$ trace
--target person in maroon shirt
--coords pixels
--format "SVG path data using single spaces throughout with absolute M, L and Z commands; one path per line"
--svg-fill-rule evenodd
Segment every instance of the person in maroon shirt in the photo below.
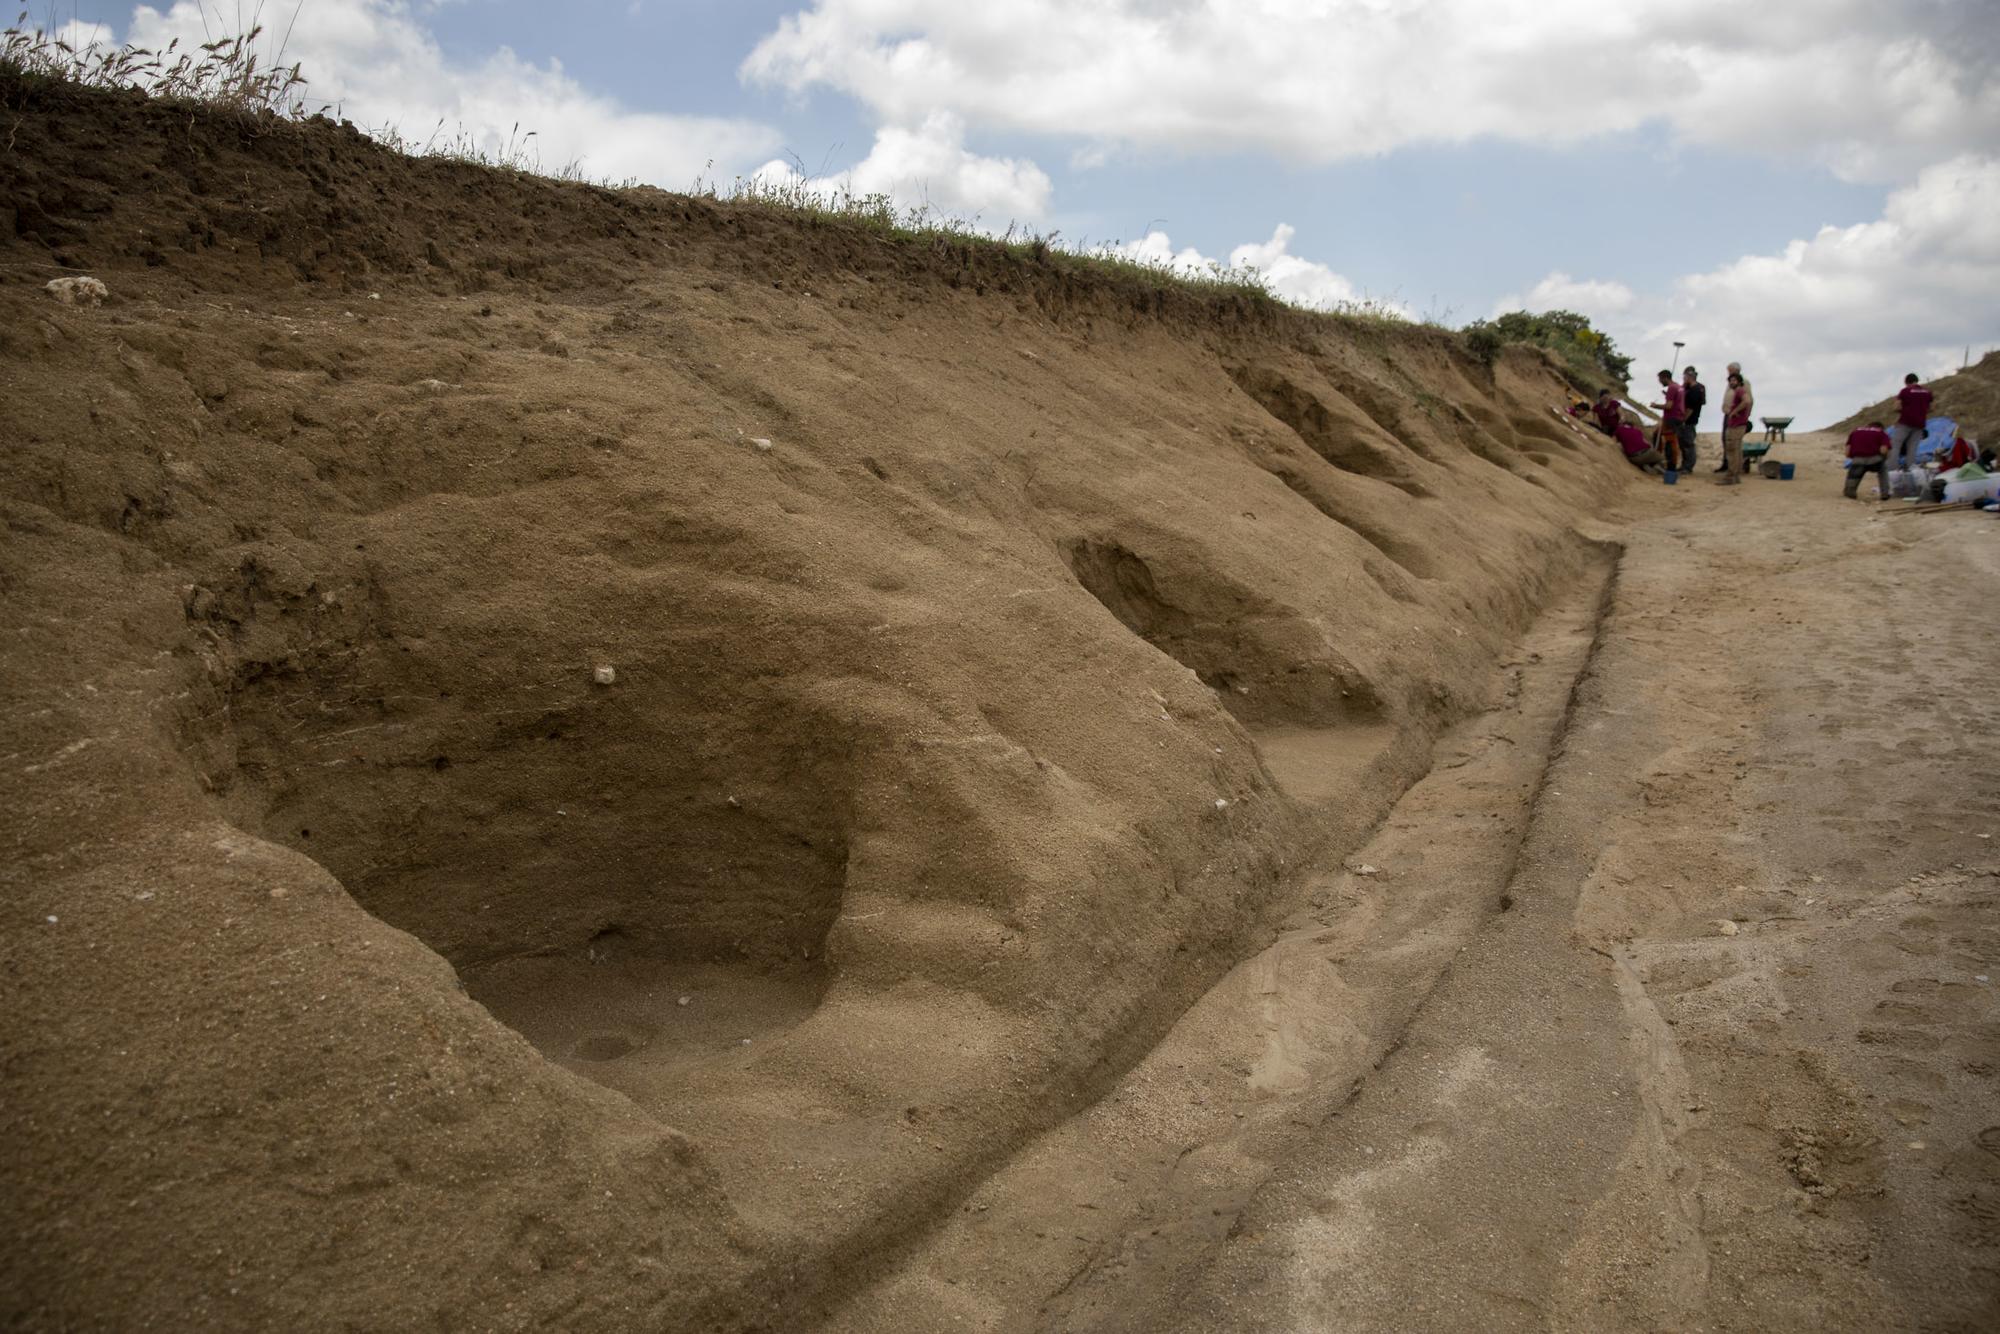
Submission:
M 1890 470 L 1905 470 L 1916 466 L 1916 451 L 1924 439 L 1933 395 L 1929 389 L 1921 385 L 1915 372 L 1905 376 L 1904 386 L 1897 396 L 1899 406 L 1897 422 L 1888 433 L 1891 447 L 1884 475 L 1886 488 L 1886 473 Z
M 1722 402 L 1723 422 L 1723 460 L 1718 470 L 1725 475 L 1716 479 L 1719 484 L 1739 484 L 1744 472 L 1742 443 L 1750 424 L 1754 401 L 1749 385 L 1738 371 L 1731 371 L 1727 378 L 1727 389 Z
M 1608 436 L 1615 436 L 1621 416 L 1621 406 L 1615 390 L 1607 387 L 1600 390 L 1596 401 L 1592 408 L 1599 429 Z
M 1881 499 L 1890 499 L 1890 491 L 1885 463 L 1891 451 L 1891 438 L 1879 422 L 1870 422 L 1868 426 L 1853 431 L 1848 438 L 1846 447 L 1847 471 L 1844 494 L 1848 498 L 1857 498 L 1860 481 L 1870 471 L 1877 473 Z
M 1669 467 L 1678 470 L 1681 463 L 1682 441 L 1682 425 L 1685 418 L 1685 397 L 1683 387 L 1675 382 L 1671 371 L 1662 369 L 1658 374 L 1664 402 L 1650 405 L 1663 413 L 1659 434 L 1660 447 L 1666 451 Z
M 1613 434 L 1629 462 L 1643 470 L 1663 463 L 1660 449 L 1650 446 L 1634 415 L 1625 413 Z

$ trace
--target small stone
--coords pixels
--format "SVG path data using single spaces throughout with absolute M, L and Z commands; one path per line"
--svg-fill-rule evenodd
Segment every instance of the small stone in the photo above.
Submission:
M 1921 1140 L 1912 1140 L 1907 1143 L 1907 1149 L 1914 1151 L 1920 1151 L 1927 1147 L 1926 1142 Z
M 274 900 L 280 900 L 289 896 L 290 891 L 287 887 L 281 886 L 277 886 L 272 888 L 268 893 L 268 897 Z
M 683 1008 L 691 1004 L 691 997 L 687 995 L 678 996 L 677 1004 Z
M 748 1046 L 752 1044 L 752 1039 L 746 1037 L 740 1040 L 740 1045 Z
M 368 299 L 372 301 L 377 301 L 381 300 L 381 296 L 379 292 L 371 292 Z
M 1726 919 L 1718 919 L 1714 924 L 1718 934 L 1725 936 L 1736 936 L 1740 930 L 1738 924 L 1732 920 Z
M 607 665 L 599 665 L 594 669 L 593 678 L 595 684 L 601 686 L 610 686 L 616 682 L 616 672 L 614 667 Z
M 1229 803 L 1225 798 L 1217 798 L 1213 804 L 1215 809 L 1220 810 L 1226 809 Z
M 96 306 L 101 304 L 108 296 L 108 289 L 103 282 L 93 277 L 81 276 L 71 276 L 52 280 L 45 284 L 45 291 L 62 304 Z
M 1361 876 L 1374 876 L 1379 874 L 1379 868 L 1369 864 L 1364 863 L 1357 866 L 1354 870 L 1355 874 Z
M 56 924 L 59 922 L 59 918 L 55 915 L 48 915 L 45 921 L 49 924 Z
M 772 439 L 766 438 L 751 438 L 750 443 L 760 451 L 769 451 L 774 447 Z

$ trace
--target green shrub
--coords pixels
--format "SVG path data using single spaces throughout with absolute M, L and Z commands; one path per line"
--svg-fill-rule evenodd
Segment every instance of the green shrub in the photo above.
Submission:
M 1619 353 L 1610 336 L 1593 328 L 1585 316 L 1569 311 L 1558 310 L 1539 313 L 1512 311 L 1488 320 L 1473 321 L 1460 332 L 1466 349 L 1476 358 L 1489 367 L 1507 343 L 1527 343 L 1549 350 L 1568 377 L 1580 388 L 1593 392 L 1608 382 L 1622 387 L 1629 381 L 1631 358 Z

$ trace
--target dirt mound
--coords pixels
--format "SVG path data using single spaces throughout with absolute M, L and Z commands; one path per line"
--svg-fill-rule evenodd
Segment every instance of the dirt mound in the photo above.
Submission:
M 1987 446 L 2000 442 L 2000 351 L 1987 352 L 1978 363 L 1958 372 L 1925 382 L 1934 392 L 1933 412 L 1956 420 L 1962 434 Z M 1893 395 L 1826 429 L 1843 435 L 1874 420 L 1889 424 L 1896 420 L 1897 404 Z
M 641 191 L 611 192 L 390 155 L 342 126 L 217 122 L 131 96 L 8 89 L 21 117 L 0 163 L 0 491 L 8 717 L 5 957 L 6 1317 L 30 1325 L 714 1327 L 793 1323 L 845 1289 L 1024 1141 L 1109 1089 L 1203 989 L 1271 935 L 1270 903 L 1308 869 L 1348 850 L 1427 765 L 1431 738 L 1480 699 L 1499 653 L 1588 559 L 1568 520 L 1630 477 L 1614 454 L 1549 415 L 1562 383 L 1528 352 L 1483 369 L 1439 331 L 1343 323 L 1019 255 Z M 58 306 L 42 283 L 84 270 L 110 287 L 103 307 Z

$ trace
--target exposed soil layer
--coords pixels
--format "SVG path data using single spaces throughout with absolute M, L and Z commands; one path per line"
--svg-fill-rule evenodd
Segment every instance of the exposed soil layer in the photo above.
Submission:
M 1497 671 L 1542 610 L 1602 566 L 1573 523 L 1630 482 L 1622 462 L 1551 415 L 1561 381 L 1532 354 L 1478 366 L 1441 332 L 1332 321 L 971 246 L 924 242 L 648 191 L 611 192 L 392 156 L 338 126 L 219 122 L 134 98 L 7 86 L 12 148 L 0 155 L 0 590 L 5 590 L 4 961 L 5 1317 L 36 1327 L 784 1328 L 860 1292 L 1012 1155 L 1116 1087 L 1214 984 L 1277 938 L 1313 884 L 1430 768 L 1435 739 L 1492 703 Z M 110 285 L 103 307 L 57 306 L 41 284 L 83 270 Z
M 1490 708 L 1439 739 L 1436 764 L 1343 866 L 1300 885 L 1284 932 L 1215 985 L 1107 1096 L 1014 1155 L 868 1288 L 827 1312 L 824 1327 L 856 1333 L 921 1328 L 1072 1331 L 1521 1330 L 1991 1330 L 2000 1319 L 2000 1127 L 1994 1124 L 2000 1065 L 2000 798 L 1993 789 L 1991 691 L 2000 654 L 1978 601 L 1911 596 L 1940 567 L 1982 584 L 2000 576 L 2000 523 L 1968 511 L 1926 515 L 1840 499 L 1837 435 L 1782 444 L 1799 481 L 1639 491 L 1623 506 L 1618 574 L 1594 603 L 1589 582 L 1551 608 L 1509 659 Z

